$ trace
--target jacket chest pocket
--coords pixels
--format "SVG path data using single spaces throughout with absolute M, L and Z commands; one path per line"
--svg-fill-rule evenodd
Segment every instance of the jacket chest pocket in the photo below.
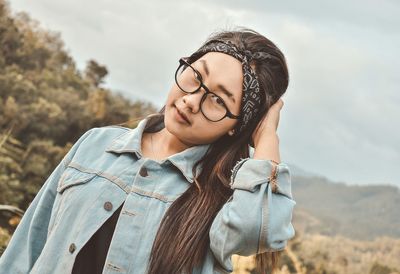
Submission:
M 68 189 L 75 190 L 74 186 L 85 184 L 92 180 L 97 175 L 96 173 L 92 173 L 81 171 L 77 169 L 71 167 L 67 167 L 67 168 L 62 175 L 58 183 L 57 188 L 57 193 L 62 194 Z
M 84 186 L 90 183 L 96 183 L 90 181 L 95 180 L 98 174 L 94 173 L 84 172 L 72 167 L 67 167 L 61 176 L 57 185 L 57 195 L 56 197 L 52 215 L 50 220 L 49 227 L 48 236 L 52 231 L 58 224 L 62 218 L 71 218 L 66 212 L 87 206 L 88 205 L 84 203 L 88 203 L 91 196 Z

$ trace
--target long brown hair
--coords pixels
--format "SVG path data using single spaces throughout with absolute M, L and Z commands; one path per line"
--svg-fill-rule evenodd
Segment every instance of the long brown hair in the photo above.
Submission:
M 210 145 L 203 158 L 196 163 L 192 170 L 195 180 L 185 192 L 173 202 L 166 212 L 162 220 L 152 247 L 148 270 L 148 274 L 166 274 L 191 273 L 195 267 L 202 264 L 210 244 L 209 233 L 211 225 L 216 215 L 232 194 L 233 190 L 229 187 L 229 183 L 232 169 L 238 160 L 249 157 L 249 146 L 252 133 L 264 115 L 269 109 L 286 91 L 289 80 L 287 64 L 284 56 L 275 44 L 257 32 L 248 28 L 240 27 L 235 30 L 223 30 L 211 34 L 206 41 L 216 38 L 229 40 L 242 49 L 246 49 L 255 52 L 261 51 L 271 54 L 274 58 L 266 61 L 253 60 L 261 89 L 264 93 L 272 96 L 272 100 L 264 102 L 258 115 L 254 117 L 247 130 L 238 136 L 232 137 L 226 134 Z M 256 271 L 261 274 L 274 272 L 277 268 L 280 255 L 282 251 L 262 253 L 255 255 Z M 165 109 L 165 105 L 155 114 L 150 116 L 145 130 L 151 131 L 151 127 L 156 124 L 163 116 Z M 200 164 L 202 168 L 200 174 L 196 174 L 196 168 Z M 188 60 L 192 63 L 196 60 Z

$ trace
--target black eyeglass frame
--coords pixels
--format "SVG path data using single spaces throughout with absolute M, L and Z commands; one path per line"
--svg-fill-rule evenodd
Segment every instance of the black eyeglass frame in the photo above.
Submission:
M 200 109 L 204 117 L 208 120 L 213 122 L 217 122 L 222 120 L 226 117 L 228 117 L 232 119 L 239 119 L 241 118 L 241 114 L 237 115 L 235 115 L 230 111 L 225 102 L 221 97 L 213 92 L 211 92 L 207 86 L 203 83 L 203 79 L 201 73 L 192 66 L 191 65 L 191 64 L 186 61 L 187 57 L 181 57 L 179 60 L 179 65 L 175 73 L 175 81 L 177 85 L 180 89 L 183 92 L 187 94 L 191 94 L 195 93 L 201 89 L 203 87 L 206 92 L 203 95 L 200 101 Z M 214 95 L 220 99 L 223 103 L 226 110 L 226 112 L 224 116 L 220 119 L 215 121 L 208 118 L 204 113 L 202 109 L 202 104 L 206 97 L 209 93 L 213 94 Z M 185 90 L 179 85 L 178 80 L 178 72 L 182 65 L 190 66 L 195 72 L 199 77 L 200 81 L 200 85 L 195 91 L 191 92 L 189 92 Z

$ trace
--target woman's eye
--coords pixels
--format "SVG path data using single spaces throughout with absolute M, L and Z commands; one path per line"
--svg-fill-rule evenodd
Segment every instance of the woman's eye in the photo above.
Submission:
M 191 71 L 193 72 L 192 79 L 193 80 L 196 82 L 200 82 L 199 76 L 195 71 Z
M 220 97 L 213 95 L 210 97 L 218 104 L 222 106 L 224 106 L 224 103 Z

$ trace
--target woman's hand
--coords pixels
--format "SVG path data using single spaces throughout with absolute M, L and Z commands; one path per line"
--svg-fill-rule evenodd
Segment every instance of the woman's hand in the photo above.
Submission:
M 266 138 L 272 134 L 276 134 L 276 132 L 278 127 L 280 115 L 280 111 L 282 108 L 284 103 L 282 99 L 280 99 L 273 105 L 272 105 L 268 111 L 261 120 L 252 135 L 253 142 L 255 146 L 256 147 L 260 140 L 266 139 Z
M 279 124 L 280 112 L 282 108 L 284 103 L 282 99 L 280 99 L 273 105 L 272 105 L 268 111 L 261 120 L 252 134 L 252 138 L 255 150 L 253 158 L 264 159 L 269 159 L 280 163 L 279 146 L 279 139 L 276 133 Z

